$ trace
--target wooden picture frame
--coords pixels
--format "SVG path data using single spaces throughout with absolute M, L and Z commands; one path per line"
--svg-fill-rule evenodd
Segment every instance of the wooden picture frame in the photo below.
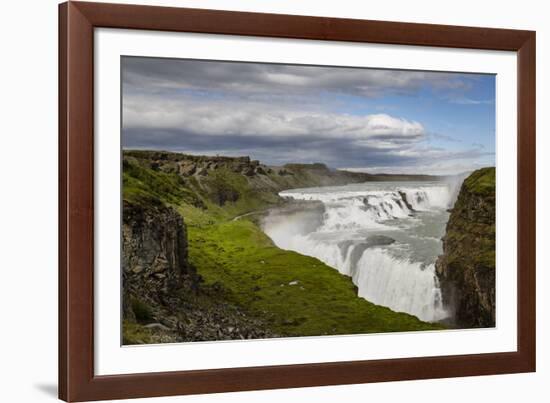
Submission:
M 314 386 L 526 372 L 535 371 L 535 90 L 535 32 L 526 31 L 313 17 L 144 6 L 70 2 L 59 5 L 59 398 L 68 401 L 83 401 Z M 518 288 L 517 336 L 518 348 L 516 352 L 309 364 L 103 376 L 94 375 L 94 90 L 94 29 L 98 27 L 304 39 L 493 50 L 516 51 L 518 60 L 518 122 L 517 133 L 518 155 L 518 264 L 517 268 Z

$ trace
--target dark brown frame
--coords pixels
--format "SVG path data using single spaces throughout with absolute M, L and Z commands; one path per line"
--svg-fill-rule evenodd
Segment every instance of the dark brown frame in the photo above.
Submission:
M 59 5 L 59 398 L 68 401 L 79 401 L 314 386 L 526 372 L 535 372 L 535 119 L 535 32 L 527 31 L 283 15 L 176 8 L 72 2 Z M 96 27 L 121 28 L 341 41 L 514 51 L 518 54 L 518 292 L 518 352 L 294 365 L 105 376 L 94 376 L 93 303 L 94 195 L 93 101 L 94 31 Z

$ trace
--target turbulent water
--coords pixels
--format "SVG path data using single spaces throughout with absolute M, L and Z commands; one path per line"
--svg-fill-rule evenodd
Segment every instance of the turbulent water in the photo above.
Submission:
M 449 214 L 447 210 L 454 202 L 456 195 L 455 186 L 442 182 L 371 182 L 342 186 L 296 189 L 280 192 L 280 196 L 299 201 L 316 201 L 316 203 L 303 203 L 291 210 L 274 210 L 264 219 L 263 229 L 280 248 L 315 257 L 344 274 L 350 276 L 357 287 L 359 296 L 398 312 L 407 312 L 425 321 L 437 321 L 446 318 L 447 314 L 442 306 L 441 293 L 435 272 L 434 264 L 438 255 L 442 253 L 441 241 Z

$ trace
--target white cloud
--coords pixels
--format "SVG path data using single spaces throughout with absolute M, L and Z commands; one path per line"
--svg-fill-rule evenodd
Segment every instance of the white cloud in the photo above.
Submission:
M 206 100 L 180 98 L 175 100 L 158 97 L 148 97 L 144 99 L 139 96 L 125 98 L 123 106 L 123 114 L 124 128 L 144 128 L 179 131 L 211 136 L 276 136 L 281 137 L 302 136 L 320 138 L 334 138 L 367 142 L 372 146 L 379 144 L 381 148 L 390 148 L 394 145 L 419 141 L 425 134 L 425 129 L 421 123 L 383 114 L 374 114 L 362 116 L 318 110 L 287 107 L 271 107 L 266 104 L 246 102 Z
M 494 101 L 492 100 L 479 100 L 467 98 L 464 98 L 460 97 L 462 98 L 451 99 L 450 102 L 455 104 L 464 105 L 480 105 L 485 104 L 489 105 L 494 103 Z
M 475 150 L 452 151 L 425 148 L 421 149 L 411 149 L 404 153 L 396 153 L 400 156 L 407 156 L 415 163 L 411 164 L 374 165 L 361 167 L 339 168 L 339 169 L 352 171 L 356 172 L 406 174 L 414 174 L 421 173 L 435 175 L 453 175 L 459 173 L 468 172 L 480 168 L 490 166 L 494 166 L 494 156 L 489 153 L 481 153 Z

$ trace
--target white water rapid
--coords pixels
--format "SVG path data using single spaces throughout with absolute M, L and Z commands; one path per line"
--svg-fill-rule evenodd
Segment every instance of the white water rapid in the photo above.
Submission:
M 359 296 L 398 312 L 408 312 L 422 320 L 432 322 L 442 320 L 448 316 L 442 306 L 441 293 L 435 272 L 434 262 L 442 251 L 441 240 L 449 214 L 447 210 L 454 201 L 455 187 L 442 182 L 370 182 L 362 184 L 289 190 L 280 193 L 282 197 L 302 201 L 316 201 L 316 203 L 303 203 L 291 209 L 272 210 L 263 223 L 263 229 L 278 247 L 315 257 L 344 274 L 350 276 L 357 287 Z

